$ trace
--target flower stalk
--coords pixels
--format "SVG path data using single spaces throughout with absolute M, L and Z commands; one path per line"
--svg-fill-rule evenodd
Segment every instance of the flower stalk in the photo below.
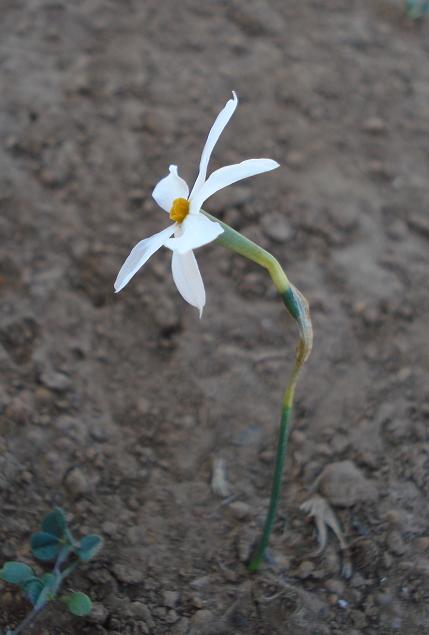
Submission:
M 313 334 L 308 304 L 304 297 L 289 281 L 282 267 L 274 256 L 226 224 L 214 218 L 202 209 L 204 215 L 220 224 L 224 231 L 216 240 L 217 243 L 232 250 L 266 269 L 290 314 L 294 318 L 298 325 L 300 337 L 296 353 L 294 365 L 289 377 L 283 399 L 276 458 L 270 501 L 261 537 L 251 558 L 248 567 L 251 572 L 256 572 L 263 561 L 275 520 L 280 496 L 290 426 L 290 422 L 295 390 L 299 375 L 303 365 L 311 353 Z

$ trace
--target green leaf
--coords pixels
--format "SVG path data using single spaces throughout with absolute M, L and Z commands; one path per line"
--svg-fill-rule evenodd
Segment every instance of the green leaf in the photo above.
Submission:
M 0 579 L 12 584 L 23 585 L 31 579 L 35 577 L 33 572 L 31 568 L 27 565 L 23 563 L 11 561 L 6 563 L 0 571 Z
M 92 606 L 92 602 L 90 598 L 85 594 L 81 592 L 75 592 L 63 598 L 70 612 L 75 615 L 79 616 L 83 616 L 87 615 L 91 612 Z
M 65 534 L 67 523 L 64 513 L 59 507 L 55 507 L 53 511 L 47 514 L 44 518 L 42 522 L 42 528 L 44 532 L 49 533 L 59 538 L 63 538 Z
M 50 561 L 55 559 L 62 547 L 60 539 L 56 536 L 50 533 L 44 532 L 36 532 L 31 537 L 31 547 L 34 556 L 40 560 L 45 561 Z
M 37 578 L 35 578 L 25 583 L 24 587 L 24 591 L 25 595 L 30 602 L 35 605 L 39 597 L 41 592 L 44 587 L 42 580 Z
M 79 544 L 79 547 L 76 552 L 80 560 L 87 561 L 93 558 L 103 546 L 103 542 L 101 537 L 97 535 L 89 535 L 82 538 Z

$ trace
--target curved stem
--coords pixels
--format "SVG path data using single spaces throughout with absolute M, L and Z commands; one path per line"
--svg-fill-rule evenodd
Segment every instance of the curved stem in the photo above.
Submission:
M 275 520 L 280 494 L 290 425 L 290 421 L 295 389 L 300 371 L 311 352 L 313 337 L 312 327 L 308 303 L 302 294 L 289 281 L 279 262 L 268 252 L 257 245 L 229 226 L 201 210 L 208 218 L 219 223 L 225 231 L 215 241 L 220 244 L 257 263 L 268 271 L 277 290 L 281 296 L 289 312 L 298 324 L 300 338 L 296 353 L 294 366 L 289 378 L 283 400 L 275 466 L 269 507 L 266 518 L 261 538 L 249 564 L 249 570 L 253 572 L 257 571 L 263 561 Z

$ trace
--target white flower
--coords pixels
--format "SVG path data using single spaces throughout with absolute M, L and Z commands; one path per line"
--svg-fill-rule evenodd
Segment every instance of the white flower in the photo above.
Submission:
M 185 300 L 199 310 L 201 316 L 205 301 L 205 289 L 193 250 L 214 240 L 223 232 L 221 225 L 210 220 L 199 211 L 206 200 L 217 191 L 242 179 L 277 168 L 280 164 L 270 159 L 252 159 L 218 169 L 207 178 L 207 168 L 211 154 L 216 143 L 235 110 L 238 103 L 237 95 L 233 92 L 233 98 L 228 101 L 216 119 L 208 135 L 201 157 L 198 176 L 190 194 L 187 183 L 178 175 L 177 165 L 170 165 L 169 174 L 158 183 L 153 192 L 153 197 L 160 207 L 168 213 L 175 222 L 160 232 L 139 242 L 132 250 L 119 272 L 114 287 L 116 292 L 120 291 L 156 251 L 163 245 L 172 250 L 172 275 L 178 290 Z

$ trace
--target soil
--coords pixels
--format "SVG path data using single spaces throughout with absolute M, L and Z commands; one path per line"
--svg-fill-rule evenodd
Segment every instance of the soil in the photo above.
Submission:
M 2 242 L 0 261 L 0 425 L 1 559 L 31 561 L 27 538 L 54 504 L 64 508 L 77 532 L 101 532 L 106 545 L 97 559 L 76 573 L 71 584 L 91 595 L 96 607 L 89 619 L 74 618 L 53 604 L 28 632 L 36 634 L 168 634 L 419 635 L 429 630 L 429 383 L 428 293 L 429 233 L 429 21 L 409 21 L 399 0 L 222 1 L 94 0 L 2 0 L 1 7 L 0 219 Z M 111 290 L 118 270 L 135 242 L 165 227 L 165 219 L 151 198 L 152 188 L 173 162 L 192 181 L 206 133 L 234 88 L 241 104 L 216 149 L 211 168 L 263 155 L 278 160 L 282 168 L 223 190 L 209 201 L 207 209 L 273 252 L 312 305 L 315 347 L 298 389 L 282 499 L 267 562 L 257 575 L 248 574 L 245 561 L 262 525 L 269 495 L 281 398 L 297 339 L 297 332 L 263 271 L 213 243 L 197 252 L 209 299 L 202 320 L 179 296 L 171 278 L 168 250 L 158 253 L 118 296 Z M 330 531 L 326 548 L 318 556 L 316 525 L 299 507 L 317 492 L 342 527 L 349 555 Z M 0 626 L 15 625 L 29 609 L 9 587 L 0 594 Z M 219 498 L 211 486 L 213 470 L 224 470 L 228 489 Z

